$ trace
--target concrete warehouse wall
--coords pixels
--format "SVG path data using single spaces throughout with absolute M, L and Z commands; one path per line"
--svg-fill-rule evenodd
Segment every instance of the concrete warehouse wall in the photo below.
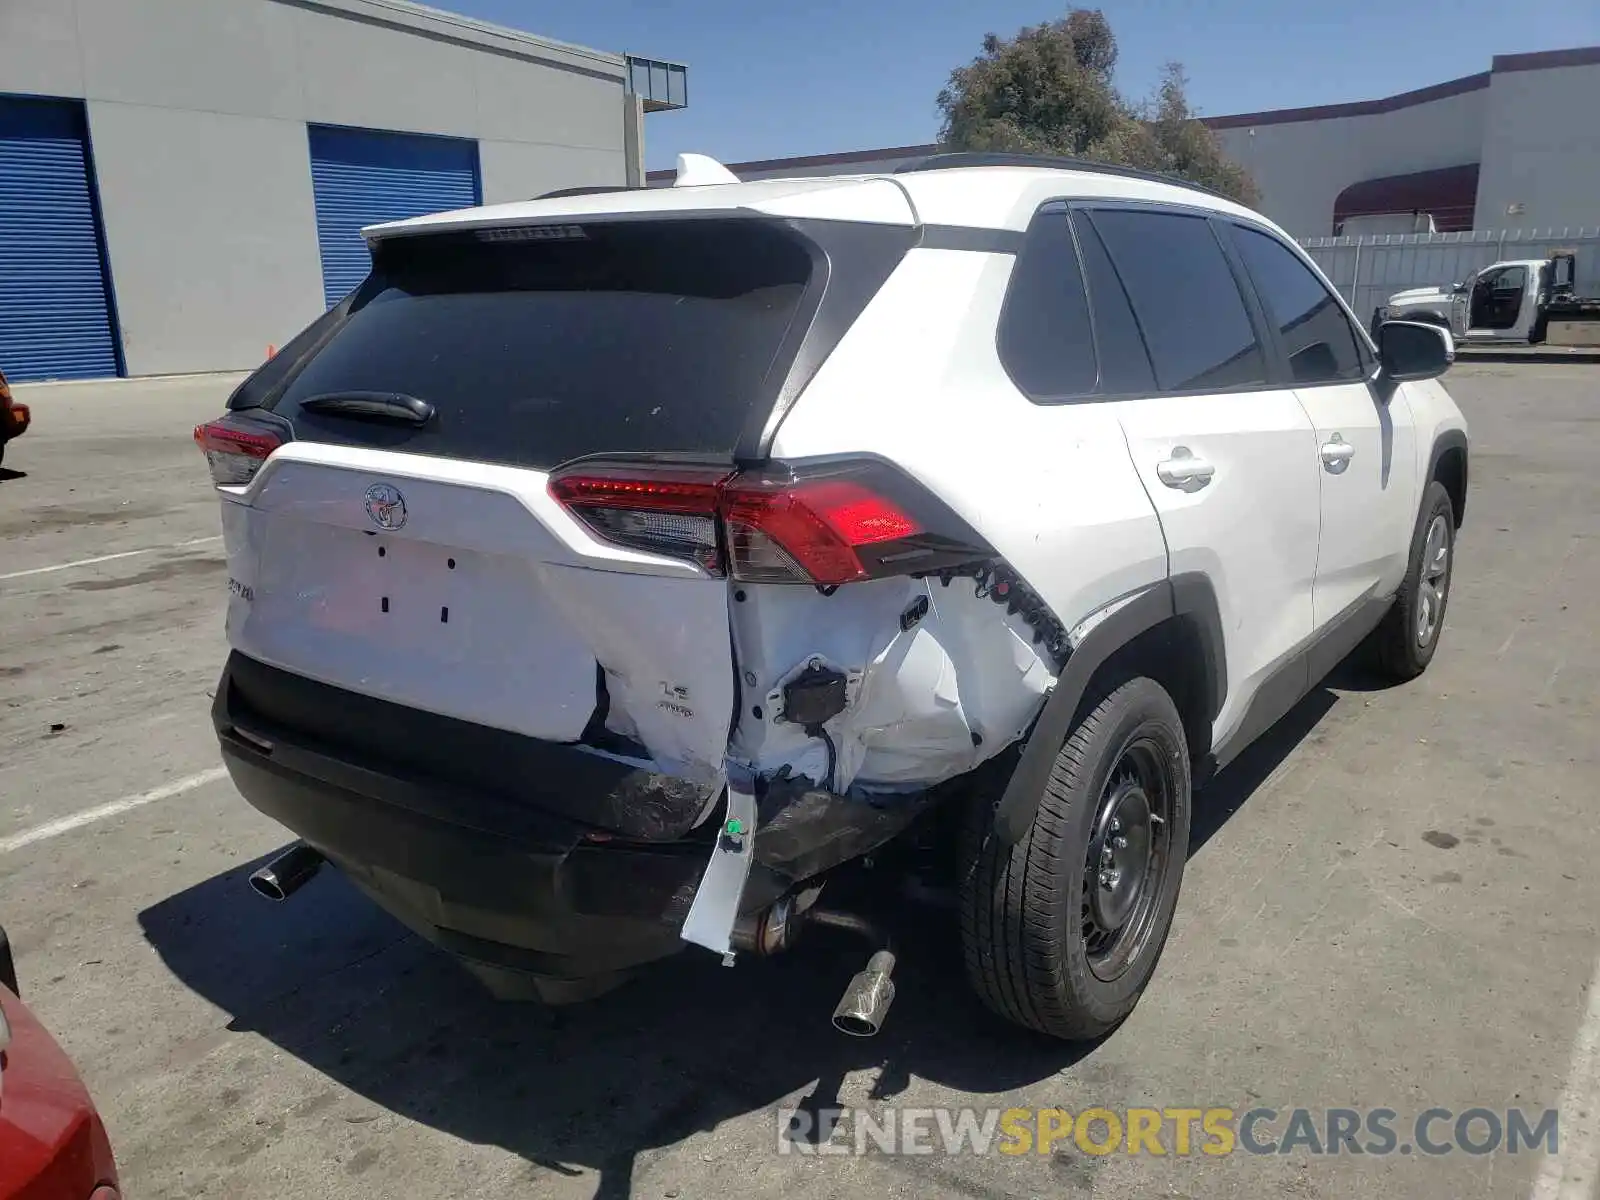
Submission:
M 1264 123 L 1214 129 L 1223 151 L 1246 167 L 1261 189 L 1260 209 L 1293 236 L 1328 236 L 1332 231 L 1334 201 L 1347 186 L 1365 180 L 1478 162 L 1489 88 L 1481 88 L 1385 112 L 1328 119 Z
M 261 362 L 268 343 L 282 344 L 323 310 L 322 279 L 304 123 L 90 100 L 88 114 L 126 370 L 131 376 L 237 369 Z
M 1388 196 L 1431 192 L 1437 216 L 1471 223 L 1476 229 L 1592 227 L 1600 220 L 1600 46 L 1496 56 L 1489 71 L 1374 100 L 1204 117 L 1226 152 L 1249 170 L 1262 190 L 1260 209 L 1295 237 L 1329 237 L 1340 195 L 1356 184 L 1377 184 Z M 933 144 L 726 164 L 744 179 L 884 172 L 939 149 Z M 650 186 L 669 186 L 674 173 L 670 169 L 649 172 Z M 1471 196 L 1471 171 L 1477 170 L 1477 196 Z
M 85 99 L 126 368 L 133 375 L 245 368 L 258 364 L 268 343 L 283 343 L 323 309 L 306 129 L 307 122 L 477 138 L 485 201 L 525 198 L 555 187 L 626 182 L 624 58 L 504 32 L 386 0 L 0 0 L 0 91 Z
M 1477 222 L 1480 227 L 1549 228 L 1600 224 L 1600 61 L 1551 69 L 1507 70 L 1499 65 L 1499 59 L 1490 87 L 1477 200 Z

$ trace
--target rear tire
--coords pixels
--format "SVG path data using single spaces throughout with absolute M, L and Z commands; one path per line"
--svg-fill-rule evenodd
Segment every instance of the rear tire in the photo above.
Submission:
M 1453 505 L 1443 483 L 1433 479 L 1424 491 L 1421 513 L 1413 536 L 1407 573 L 1391 609 L 1372 635 L 1375 664 L 1384 676 L 1397 682 L 1405 682 L 1420 676 L 1430 663 L 1441 637 L 1455 559 L 1455 521 Z
M 1056 759 L 1029 832 L 1014 846 L 1002 847 L 993 830 L 994 800 L 976 801 L 963 834 L 961 914 L 966 970 L 971 985 L 988 1008 L 1018 1024 L 1061 1039 L 1086 1040 L 1107 1034 L 1130 1014 L 1151 977 L 1170 929 L 1188 849 L 1191 777 L 1186 737 L 1180 716 L 1166 690 L 1149 678 L 1127 680 L 1097 702 L 1071 733 Z

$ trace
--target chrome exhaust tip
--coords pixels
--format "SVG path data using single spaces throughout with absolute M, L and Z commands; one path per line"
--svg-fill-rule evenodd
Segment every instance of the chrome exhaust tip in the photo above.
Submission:
M 851 980 L 833 1014 L 832 1020 L 835 1028 L 845 1034 L 857 1037 L 870 1037 L 879 1033 L 895 995 L 895 986 L 891 976 L 896 962 L 894 954 L 887 950 L 881 950 L 872 955 L 866 968 Z
M 302 843 L 298 843 L 250 875 L 248 884 L 259 895 L 274 902 L 282 902 L 297 891 L 314 876 L 324 861 L 321 853 Z

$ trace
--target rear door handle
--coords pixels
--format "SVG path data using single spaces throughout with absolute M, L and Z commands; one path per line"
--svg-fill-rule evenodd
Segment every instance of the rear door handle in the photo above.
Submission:
M 1335 433 L 1328 442 L 1323 444 L 1320 449 L 1321 458 L 1326 470 L 1333 474 L 1340 474 L 1347 468 L 1355 452 L 1354 446 L 1345 442 L 1340 434 Z
M 1164 485 L 1181 491 L 1190 492 L 1198 491 L 1210 483 L 1215 473 L 1215 467 L 1205 460 L 1195 457 L 1187 447 L 1179 446 L 1173 449 L 1171 458 L 1158 463 L 1156 469 L 1158 477 Z

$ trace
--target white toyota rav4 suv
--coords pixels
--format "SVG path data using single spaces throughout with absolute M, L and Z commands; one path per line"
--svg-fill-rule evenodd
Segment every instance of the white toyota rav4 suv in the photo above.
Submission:
M 1072 161 L 955 154 L 885 175 L 739 182 L 709 161 L 688 162 L 675 188 L 572 193 L 368 228 L 371 277 L 240 386 L 222 417 L 195 430 L 218 489 L 229 564 L 228 657 L 213 708 L 224 759 L 243 797 L 303 839 L 253 882 L 282 899 L 326 857 L 384 906 L 505 993 L 568 1001 L 594 994 L 690 942 L 725 956 L 783 950 L 805 924 L 875 927 L 818 899 L 832 872 L 908 833 L 946 830 L 970 984 L 1004 1017 L 1064 1039 L 1102 1035 L 1127 1015 L 1151 977 L 1172 920 L 1188 846 L 1192 789 L 1262 733 L 1358 644 L 1397 680 L 1426 669 L 1442 628 L 1469 471 L 1464 419 L 1437 380 L 1454 358 L 1447 330 L 1391 321 L 1372 339 L 1293 242 L 1259 214 L 1183 182 Z M 846 1032 L 875 1032 L 893 995 L 889 948 L 877 946 L 834 1017 Z

